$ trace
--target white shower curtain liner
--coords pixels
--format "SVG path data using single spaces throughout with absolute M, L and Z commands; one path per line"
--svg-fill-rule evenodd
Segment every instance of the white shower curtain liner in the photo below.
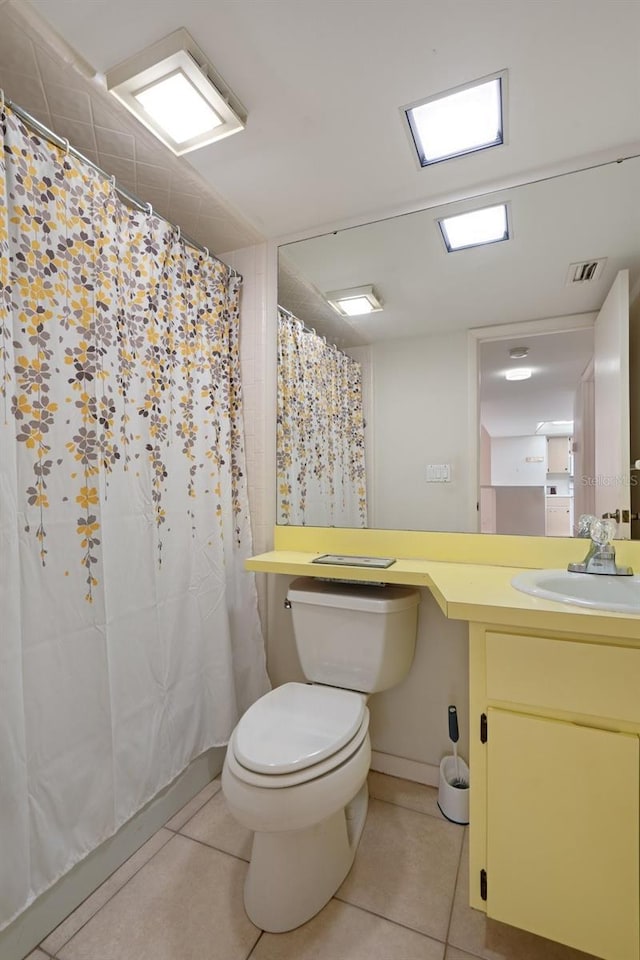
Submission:
M 238 348 L 238 283 L 223 265 L 186 248 L 165 220 L 128 209 L 98 173 L 30 132 L 6 109 L 0 129 L 0 362 L 2 419 L 0 431 L 0 930 L 9 924 L 30 902 L 115 831 L 207 748 L 225 744 L 241 713 L 269 687 L 253 577 L 242 570 L 251 545 L 244 463 Z

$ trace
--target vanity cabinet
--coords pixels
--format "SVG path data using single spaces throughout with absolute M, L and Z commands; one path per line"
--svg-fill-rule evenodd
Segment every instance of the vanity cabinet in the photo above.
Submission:
M 609 960 L 640 960 L 640 648 L 572 635 L 521 634 L 487 626 L 471 625 L 471 722 L 478 725 L 471 739 L 471 776 L 470 859 L 472 904 L 490 917 Z

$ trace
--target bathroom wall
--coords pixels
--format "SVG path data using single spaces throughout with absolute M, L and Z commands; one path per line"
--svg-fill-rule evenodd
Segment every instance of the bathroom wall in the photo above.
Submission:
M 468 636 L 467 623 L 446 620 L 428 590 L 421 590 L 416 651 L 411 671 L 403 683 L 388 691 L 372 696 L 370 700 L 372 745 L 374 753 L 372 768 L 398 776 L 437 786 L 439 761 L 451 749 L 448 739 L 447 704 L 457 704 L 460 721 L 460 753 L 468 760 Z M 290 613 L 284 606 L 287 590 L 292 578 L 280 575 L 269 577 L 269 622 L 267 652 L 269 673 L 274 686 L 293 680 L 304 680 L 296 651 Z
M 547 448 L 545 436 L 518 436 L 514 437 L 493 437 L 491 441 L 491 485 L 517 486 L 522 485 L 543 487 L 547 481 Z
M 468 531 L 475 528 L 475 516 L 470 515 L 470 502 L 475 499 L 475 425 L 470 423 L 467 333 L 458 333 L 380 342 L 371 346 L 373 393 L 372 433 L 375 437 L 375 458 L 372 468 L 369 524 L 373 527 L 443 531 Z M 451 483 L 426 483 L 427 464 L 451 464 Z

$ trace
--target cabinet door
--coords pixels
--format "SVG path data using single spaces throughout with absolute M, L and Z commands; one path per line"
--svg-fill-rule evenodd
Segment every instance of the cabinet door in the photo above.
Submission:
M 546 498 L 545 515 L 545 530 L 546 536 L 571 536 L 571 498 L 562 496 L 550 496 Z
M 638 960 L 640 938 L 638 913 L 640 856 L 639 843 L 639 737 L 489 708 L 487 755 L 487 915 L 496 919 L 609 960 Z
M 547 439 L 547 473 L 558 474 L 570 472 L 570 438 L 564 437 L 552 437 Z

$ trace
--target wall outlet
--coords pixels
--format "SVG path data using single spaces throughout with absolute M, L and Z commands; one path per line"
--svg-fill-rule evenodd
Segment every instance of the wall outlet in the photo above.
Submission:
M 427 464 L 426 479 L 427 483 L 436 482 L 450 482 L 451 478 L 451 468 L 450 464 Z

